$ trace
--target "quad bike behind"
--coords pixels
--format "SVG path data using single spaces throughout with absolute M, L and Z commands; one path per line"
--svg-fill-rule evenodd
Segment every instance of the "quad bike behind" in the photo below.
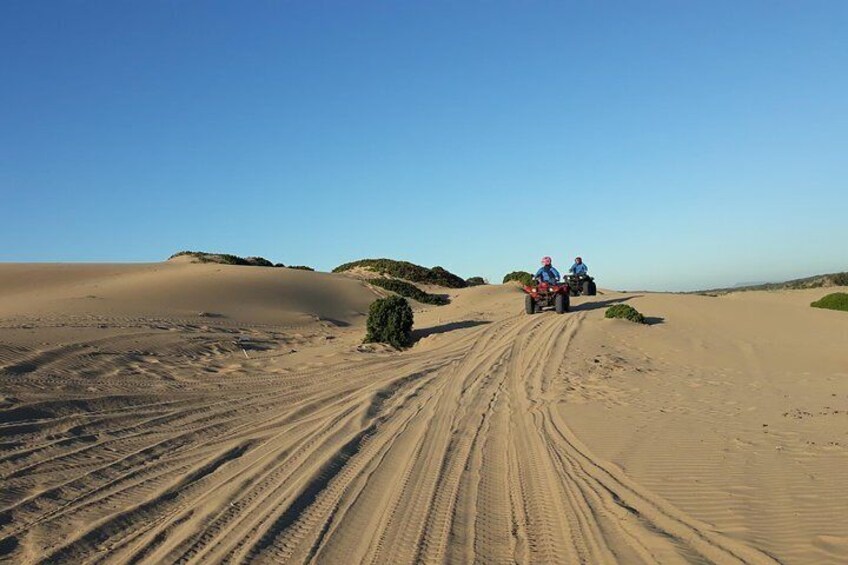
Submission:
M 595 296 L 597 293 L 596 285 L 593 278 L 585 274 L 571 274 L 567 276 L 566 282 L 571 296 L 577 296 L 581 295 L 590 296 Z
M 551 284 L 543 282 L 539 282 L 536 286 L 524 286 L 523 289 L 525 293 L 525 310 L 527 314 L 533 314 L 541 311 L 546 308 L 552 308 L 559 314 L 566 313 L 569 309 L 570 302 L 569 295 L 569 287 L 566 283 L 558 284 Z

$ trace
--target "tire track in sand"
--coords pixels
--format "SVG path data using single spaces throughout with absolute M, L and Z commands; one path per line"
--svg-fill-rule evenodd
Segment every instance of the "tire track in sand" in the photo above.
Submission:
M 39 470 L 40 492 L 22 490 L 19 499 L 7 505 L 11 521 L 0 544 L 0 556 L 15 562 L 251 562 L 390 563 L 483 562 L 771 562 L 766 554 L 713 531 L 628 478 L 622 471 L 592 455 L 559 417 L 561 376 L 569 366 L 569 344 L 586 317 L 579 312 L 566 315 L 507 315 L 491 323 L 466 329 L 441 344 L 363 361 L 307 369 L 287 378 L 234 379 L 231 391 L 222 383 L 218 403 L 214 391 L 181 399 L 178 411 L 141 412 L 137 421 L 120 418 L 113 434 L 108 434 L 109 418 L 97 422 L 105 438 L 76 450 L 53 449 L 5 462 L 10 477 L 25 477 L 28 470 Z M 62 499 L 51 503 L 49 493 L 63 489 Z M 139 456 L 156 451 L 156 462 Z M 117 456 L 103 456 L 107 448 L 116 450 Z M 74 530 L 84 517 L 87 527 Z

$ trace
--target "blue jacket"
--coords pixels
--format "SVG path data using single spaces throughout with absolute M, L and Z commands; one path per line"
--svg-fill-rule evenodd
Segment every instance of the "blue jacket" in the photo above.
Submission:
M 578 275 L 585 274 L 588 272 L 588 268 L 584 262 L 579 264 L 575 262 L 568 271 Z
M 537 278 L 541 277 L 542 281 L 550 284 L 555 283 L 560 279 L 560 275 L 558 271 L 552 266 L 548 269 L 544 266 L 537 271 L 535 277 Z

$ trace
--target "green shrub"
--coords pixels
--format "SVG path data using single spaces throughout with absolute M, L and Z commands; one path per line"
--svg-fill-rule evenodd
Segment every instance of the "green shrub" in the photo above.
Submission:
M 826 295 L 818 300 L 811 303 L 811 307 L 830 309 L 835 310 L 848 311 L 848 293 L 839 292 Z
M 619 318 L 642 324 L 647 323 L 643 315 L 634 308 L 626 304 L 616 304 L 608 308 L 605 313 L 605 318 Z
M 391 296 L 386 298 L 378 299 L 370 305 L 366 326 L 367 331 L 364 343 L 387 343 L 397 348 L 403 348 L 412 345 L 413 312 L 406 300 L 399 296 Z
M 533 280 L 533 275 L 530 273 L 522 271 L 515 271 L 506 275 L 503 280 L 503 284 L 512 281 L 518 281 L 523 285 L 528 286 L 532 284 Z
M 830 276 L 832 284 L 839 286 L 848 286 L 848 272 L 843 272 L 841 273 L 837 273 Z
M 450 301 L 444 296 L 426 293 L 414 285 L 405 281 L 395 279 L 376 278 L 367 280 L 371 284 L 396 293 L 402 296 L 413 299 L 419 302 L 436 305 L 446 305 Z
M 365 259 L 344 264 L 335 268 L 332 272 L 338 273 L 357 268 L 361 268 L 390 276 L 407 280 L 412 282 L 425 283 L 451 288 L 462 288 L 467 285 L 462 278 L 438 266 L 429 269 L 425 267 L 404 261 L 400 261 L 382 258 L 384 259 Z
M 308 266 L 304 266 L 298 265 L 296 266 L 289 266 L 288 268 L 292 269 L 310 271 L 314 271 L 314 269 Z
M 484 278 L 477 276 L 478 277 L 473 277 L 466 279 L 466 286 L 471 287 L 475 286 L 479 286 L 488 284 Z

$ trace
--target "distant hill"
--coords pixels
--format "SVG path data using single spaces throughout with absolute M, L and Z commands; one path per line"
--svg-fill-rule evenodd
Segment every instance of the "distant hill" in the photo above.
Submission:
M 439 266 L 428 268 L 405 261 L 381 258 L 379 259 L 364 259 L 343 264 L 333 269 L 332 273 L 339 273 L 357 269 L 361 269 L 413 282 L 435 285 L 450 288 L 463 288 L 468 286 L 464 279 Z
M 697 294 L 725 294 L 733 292 L 768 290 L 804 289 L 837 286 L 848 286 L 848 272 L 841 272 L 839 273 L 823 274 L 781 282 L 752 284 L 737 284 L 732 287 L 716 288 L 694 292 Z
M 765 284 L 769 284 L 769 281 L 749 281 L 745 282 L 735 283 L 731 288 L 743 288 L 763 285 Z

